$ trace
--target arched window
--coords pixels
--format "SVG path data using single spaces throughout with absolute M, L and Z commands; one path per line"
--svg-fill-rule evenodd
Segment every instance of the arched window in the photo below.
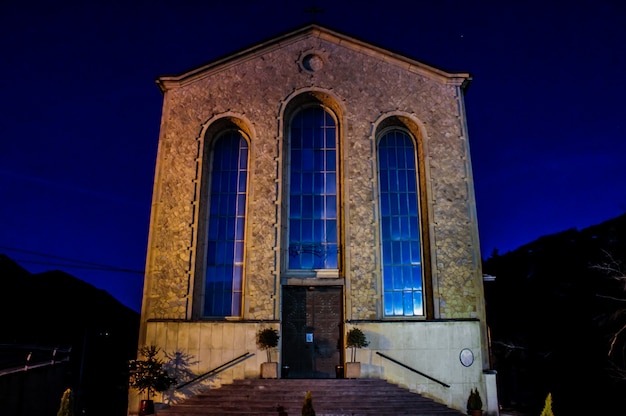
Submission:
M 241 312 L 242 300 L 246 198 L 248 171 L 248 142 L 239 130 L 229 130 L 220 135 L 215 142 L 212 150 L 208 208 L 208 219 L 204 292 L 203 316 L 210 317 L 239 316 Z
M 411 136 L 404 130 L 393 128 L 386 131 L 379 137 L 377 149 L 378 155 L 380 230 L 382 253 L 383 298 L 385 316 L 425 316 L 422 259 L 423 254 L 420 231 L 420 212 L 416 145 Z
M 337 161 L 337 130 L 334 118 L 327 110 L 320 106 L 310 106 L 302 109 L 295 114 L 289 126 L 289 163 L 288 202 L 288 252 L 287 269 L 296 271 L 301 270 L 337 270 L 339 261 L 338 186 Z

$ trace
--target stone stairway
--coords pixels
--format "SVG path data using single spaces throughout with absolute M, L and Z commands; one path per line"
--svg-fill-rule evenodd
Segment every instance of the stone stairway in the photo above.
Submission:
M 312 392 L 313 406 L 317 416 L 430 416 L 463 415 L 463 413 L 387 382 L 379 379 L 244 379 L 207 391 L 169 408 L 156 411 L 158 416 L 232 416 L 236 415 L 271 416 L 301 416 L 304 397 L 307 390 Z

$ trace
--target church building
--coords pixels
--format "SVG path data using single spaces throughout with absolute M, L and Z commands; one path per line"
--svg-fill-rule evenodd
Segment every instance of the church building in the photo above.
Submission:
M 139 343 L 159 347 L 164 354 L 188 357 L 189 370 L 198 375 L 219 369 L 170 395 L 168 400 L 179 401 L 202 389 L 246 378 L 258 378 L 267 354 L 255 343 L 258 330 L 274 327 L 280 336 L 278 346 L 270 351 L 279 378 L 342 378 L 351 354 L 346 348 L 346 332 L 359 327 L 370 344 L 356 351 L 362 377 L 384 379 L 464 412 L 469 391 L 477 387 L 489 415 L 497 414 L 495 372 L 491 372 L 475 200 L 463 94 L 471 80 L 469 73 L 448 72 L 317 24 L 308 24 L 178 75 L 158 77 L 157 84 L 164 94 L 150 224 Z M 129 413 L 136 413 L 136 394 L 130 393 Z

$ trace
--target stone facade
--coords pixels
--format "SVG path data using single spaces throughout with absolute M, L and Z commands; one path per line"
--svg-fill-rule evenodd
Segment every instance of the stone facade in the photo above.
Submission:
M 471 78 L 465 73 L 448 73 L 313 24 L 278 37 L 231 56 L 177 76 L 159 78 L 158 83 L 164 95 L 145 280 L 140 344 L 159 344 L 166 350 L 187 350 L 199 360 L 195 371 L 199 373 L 245 350 L 255 350 L 254 335 L 261 322 L 280 326 L 280 286 L 289 283 L 342 285 L 345 291 L 345 323 L 358 323 L 373 339 L 364 373 L 372 377 L 384 377 L 424 393 L 457 408 L 462 408 L 469 388 L 477 385 L 484 392 L 485 384 L 482 372 L 489 368 L 481 270 L 470 159 L 462 91 Z M 284 190 L 285 118 L 304 96 L 330 107 L 338 118 L 341 173 L 340 185 L 343 264 L 338 278 L 304 281 L 280 276 L 286 250 L 280 238 L 284 226 Z M 390 119 L 400 122 L 417 138 L 420 167 L 421 214 L 424 222 L 423 237 L 425 247 L 427 319 L 397 322 L 384 319 L 382 309 L 382 283 L 378 227 L 375 137 Z M 245 284 L 242 316 L 235 322 L 206 322 L 199 318 L 198 306 L 202 285 L 196 271 L 202 262 L 203 205 L 202 194 L 207 151 L 206 136 L 227 122 L 245 131 L 250 141 L 250 170 L 247 194 Z M 407 361 L 448 379 L 451 390 L 442 389 L 425 380 L 411 381 L 396 367 L 374 355 L 374 351 L 400 351 Z M 458 374 L 455 356 L 463 346 L 475 350 L 477 363 Z M 234 378 L 258 376 L 258 359 L 221 376 L 223 381 Z

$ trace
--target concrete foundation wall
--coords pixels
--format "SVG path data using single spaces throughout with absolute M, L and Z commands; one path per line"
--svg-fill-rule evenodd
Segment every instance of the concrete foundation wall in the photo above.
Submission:
M 477 321 L 451 321 L 447 322 L 363 322 L 358 324 L 371 344 L 366 348 L 357 350 L 357 361 L 361 363 L 361 377 L 381 378 L 460 410 L 464 410 L 469 391 L 477 386 L 483 398 L 488 398 L 481 364 L 480 325 Z M 267 361 L 266 352 L 258 349 L 256 342 L 256 333 L 260 328 L 271 326 L 280 329 L 278 324 L 239 322 L 151 322 L 148 326 L 147 345 L 160 345 L 163 358 L 171 368 L 173 357 L 178 357 L 178 372 L 188 371 L 196 375 L 201 375 L 247 352 L 252 355 L 215 375 L 180 390 L 169 390 L 155 400 L 168 404 L 175 403 L 206 388 L 214 388 L 235 379 L 259 378 L 262 363 Z M 416 370 L 450 386 L 446 387 L 380 356 L 378 351 Z M 460 363 L 460 352 L 467 347 L 474 353 L 474 363 L 467 368 Z M 280 364 L 281 348 L 289 348 L 279 343 L 279 348 L 272 352 L 272 359 Z M 138 408 L 139 398 L 135 394 L 136 407 L 130 409 Z M 346 350 L 346 358 L 350 360 L 350 352 Z M 179 375 L 179 383 L 186 380 Z
M 382 378 L 454 408 L 465 410 L 467 398 L 471 389 L 478 388 L 482 397 L 487 397 L 484 385 L 480 339 L 480 323 L 476 321 L 458 321 L 454 322 L 401 322 L 361 323 L 357 326 L 362 329 L 370 343 L 369 347 L 357 351 L 357 360 L 362 363 L 362 376 L 367 377 Z M 414 369 L 450 386 L 448 388 L 376 354 L 378 351 Z M 467 347 L 474 353 L 474 363 L 466 368 L 460 361 L 460 352 Z

